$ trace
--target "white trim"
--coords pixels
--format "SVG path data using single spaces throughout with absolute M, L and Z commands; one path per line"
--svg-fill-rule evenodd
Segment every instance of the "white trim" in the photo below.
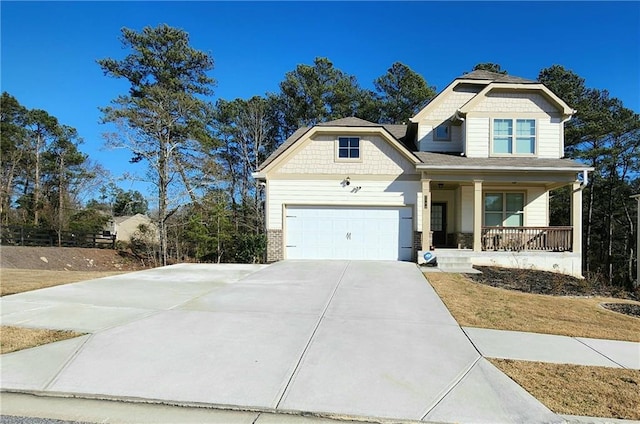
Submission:
M 489 157 L 538 157 L 539 145 L 539 124 L 538 119 L 534 118 L 495 117 L 494 117 L 490 119 L 489 126 L 490 143 L 489 150 Z M 512 134 L 510 135 L 511 141 L 511 148 L 514 153 L 498 153 L 494 152 L 494 135 L 495 137 L 494 126 L 495 120 L 508 120 L 512 121 Z M 516 148 L 517 144 L 517 121 L 534 121 L 534 153 L 518 153 Z
M 338 135 L 334 141 L 335 145 L 334 154 L 334 162 L 339 163 L 363 163 L 362 146 L 362 138 L 359 136 L 352 136 Z M 341 148 L 340 145 L 340 139 L 347 139 L 348 144 L 350 143 L 350 139 L 358 139 L 358 148 L 357 146 L 358 153 L 358 158 L 350 157 L 340 157 L 339 154 Z M 352 148 L 348 145 L 346 148 L 348 153 Z
M 589 167 L 582 168 L 562 167 L 549 167 L 551 166 L 540 167 L 504 166 L 494 165 L 496 166 L 470 165 L 435 165 L 419 164 L 415 166 L 417 170 L 428 170 L 432 169 L 437 170 L 444 170 L 455 169 L 459 170 L 496 171 L 511 171 L 515 170 L 528 171 L 547 171 L 574 172 L 578 173 L 584 170 L 589 171 L 593 171 L 593 168 Z M 506 157 L 512 157 L 511 155 Z

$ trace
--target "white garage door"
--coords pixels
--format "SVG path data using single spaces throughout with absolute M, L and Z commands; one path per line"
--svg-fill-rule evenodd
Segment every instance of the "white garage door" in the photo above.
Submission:
M 353 259 L 376 260 L 412 260 L 412 209 L 408 207 L 337 207 L 298 206 L 286 208 L 286 259 Z

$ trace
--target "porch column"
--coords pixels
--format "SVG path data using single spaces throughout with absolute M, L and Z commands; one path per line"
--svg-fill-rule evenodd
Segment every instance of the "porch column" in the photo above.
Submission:
M 422 179 L 422 189 L 423 201 L 422 222 L 422 231 L 421 242 L 423 251 L 431 250 L 431 236 L 430 238 L 431 229 L 430 225 L 431 217 L 430 213 L 431 209 L 431 204 L 430 185 L 431 179 Z
M 582 191 L 580 183 L 577 181 L 572 184 L 571 211 L 571 223 L 573 230 L 572 249 L 574 253 L 582 254 Z M 580 275 L 582 271 L 580 270 Z
M 483 212 L 482 185 L 482 180 L 474 180 L 474 189 L 473 200 L 474 204 L 473 213 L 473 250 L 476 252 L 480 252 L 482 249 L 481 237 L 482 217 Z

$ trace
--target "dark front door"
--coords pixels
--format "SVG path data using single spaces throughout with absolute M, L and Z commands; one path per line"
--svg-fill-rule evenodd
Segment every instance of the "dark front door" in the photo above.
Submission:
M 447 207 L 446 203 L 432 203 L 431 216 L 431 230 L 433 233 L 433 241 L 434 247 L 446 247 L 447 231 L 447 225 L 446 221 L 447 213 Z

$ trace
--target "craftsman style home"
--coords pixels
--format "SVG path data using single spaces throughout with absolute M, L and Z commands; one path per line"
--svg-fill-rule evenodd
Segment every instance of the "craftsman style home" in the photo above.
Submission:
M 564 124 L 576 112 L 542 84 L 531 80 L 483 71 L 473 71 L 454 80 L 405 125 L 382 125 L 351 117 L 298 129 L 263 163 L 254 175 L 265 186 L 268 261 L 287 259 L 327 259 L 422 260 L 424 252 L 435 252 L 441 265 L 466 263 L 549 270 L 581 276 L 582 192 L 590 167 L 564 158 Z M 565 186 L 572 187 L 571 203 L 566 210 L 572 226 L 549 227 L 549 207 L 550 191 Z

